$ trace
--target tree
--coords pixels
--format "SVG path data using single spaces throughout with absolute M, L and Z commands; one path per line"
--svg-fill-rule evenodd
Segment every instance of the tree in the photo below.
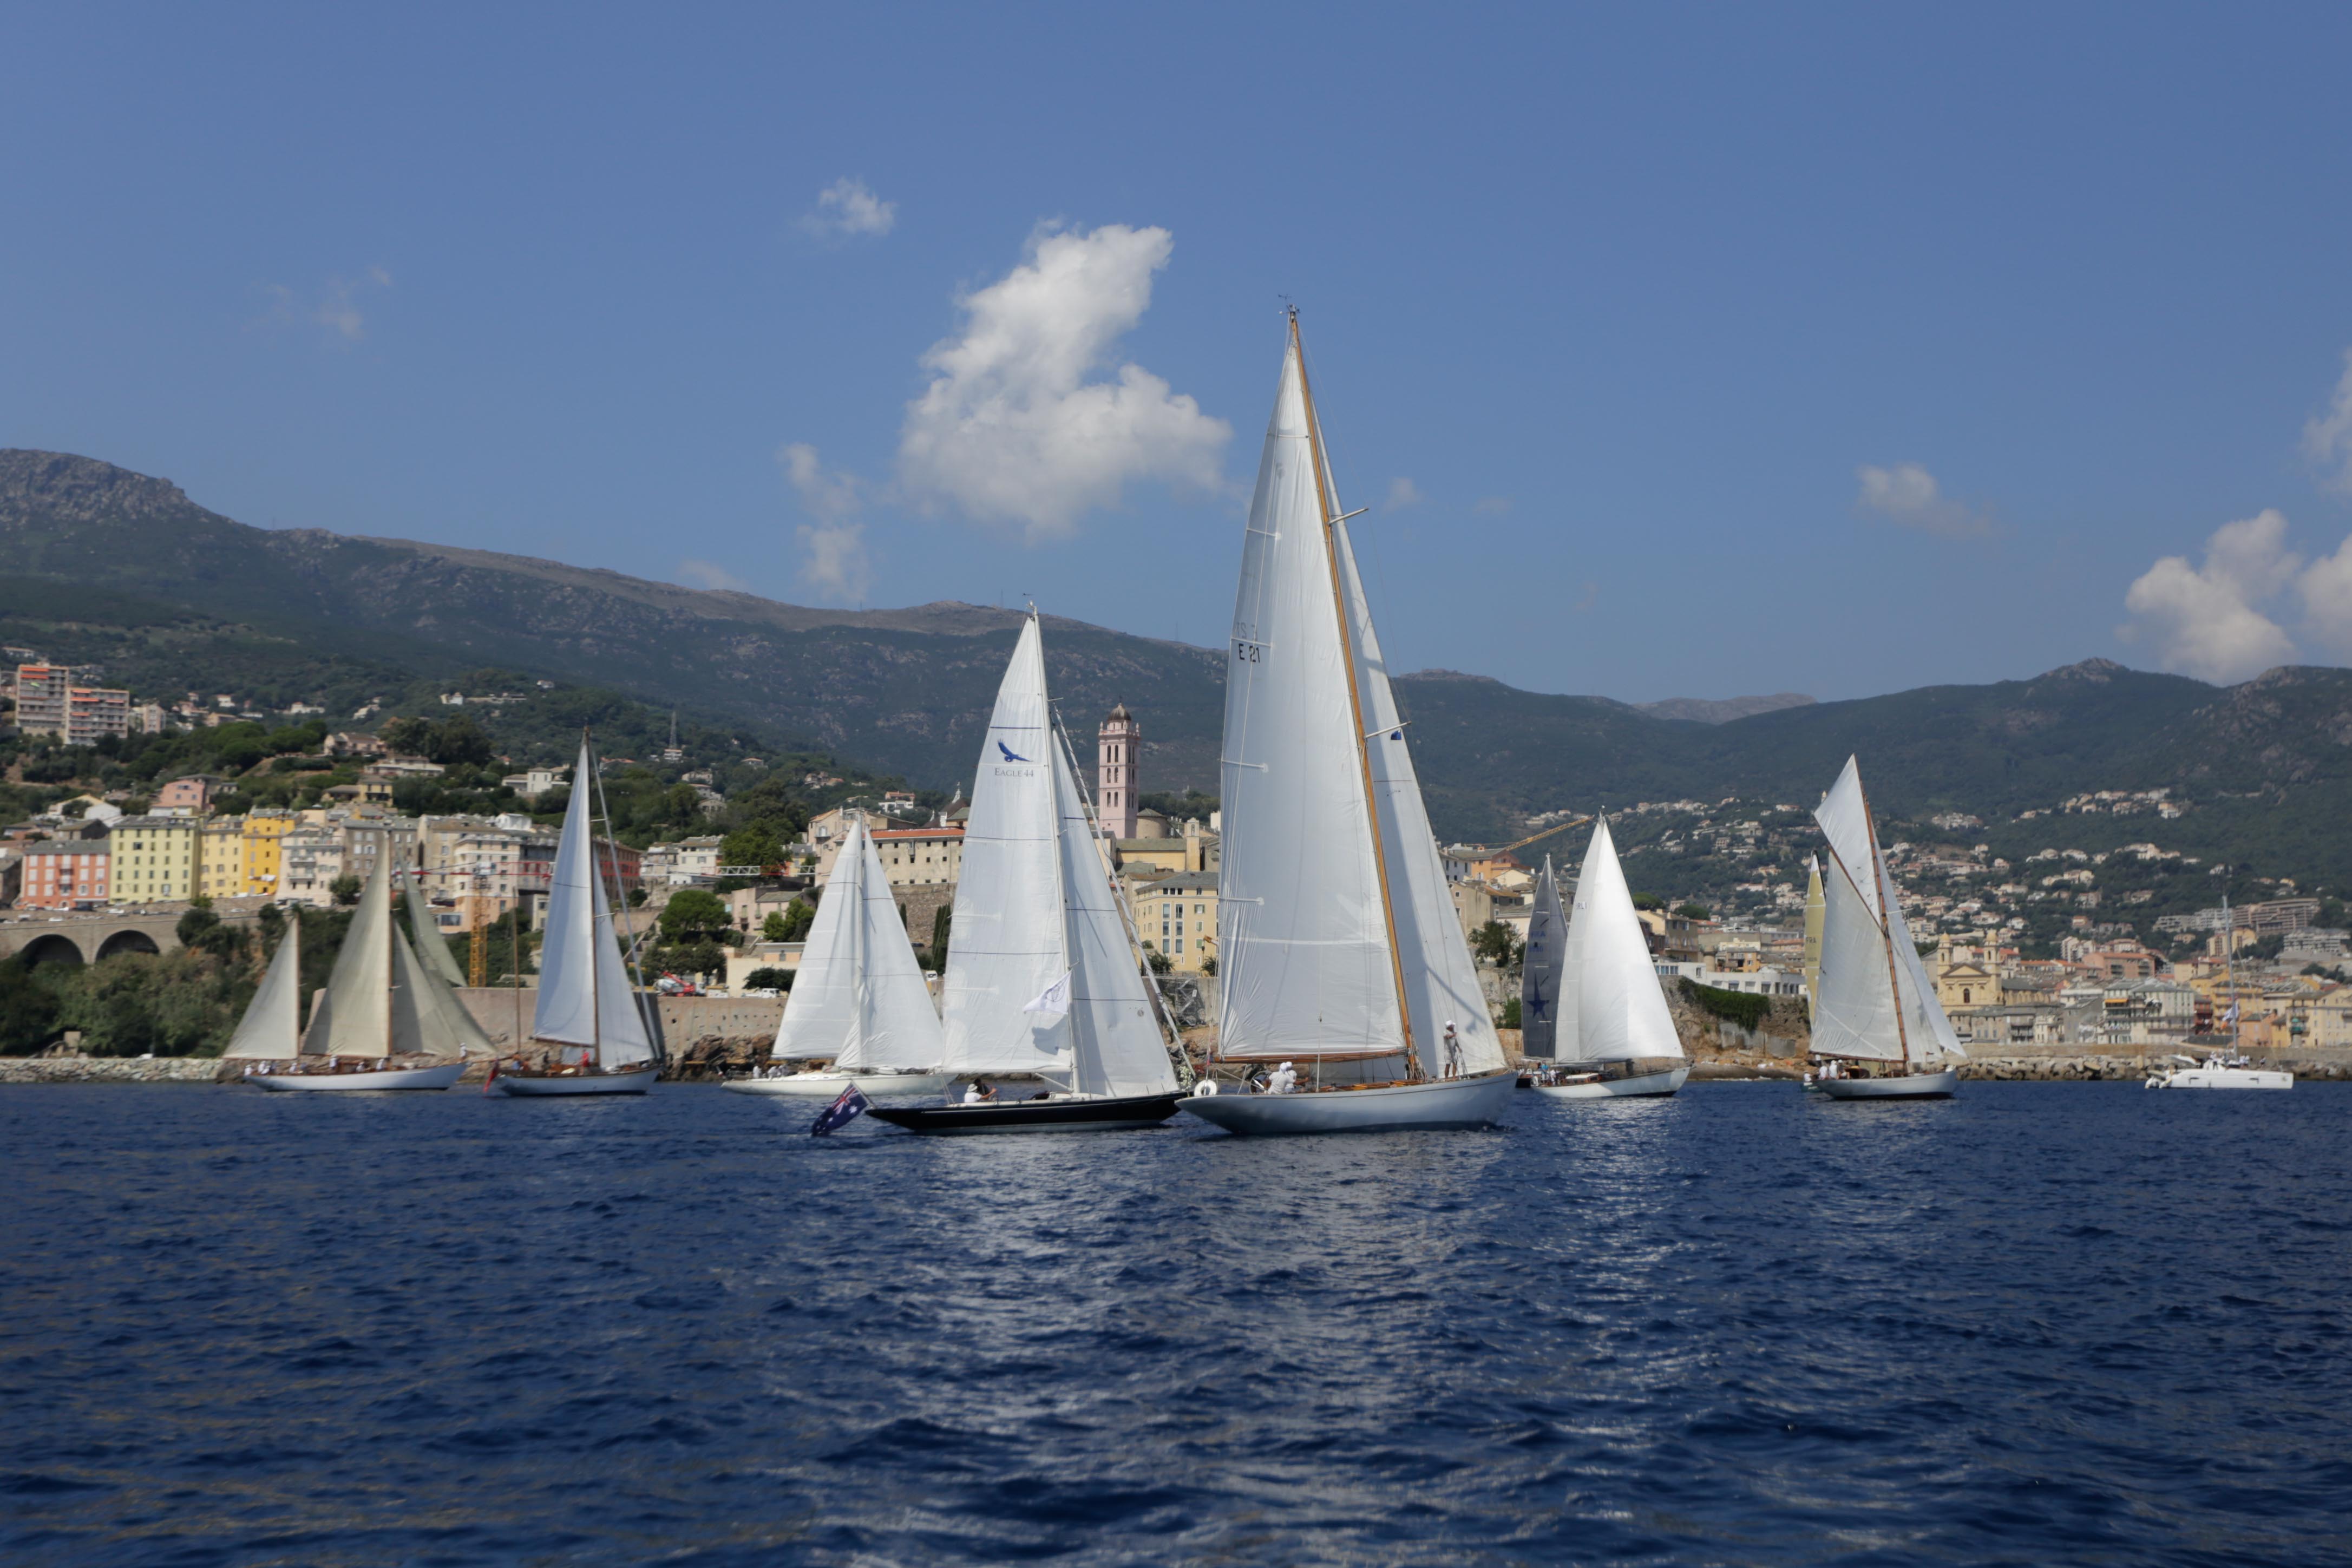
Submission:
M 709 891 L 689 888 L 674 893 L 656 920 L 664 940 L 675 946 L 698 942 L 715 943 L 721 934 L 732 931 L 732 919 L 727 904 Z
M 1637 910 L 1662 910 L 1665 905 L 1665 900 L 1660 895 L 1650 893 L 1635 893 L 1631 895 L 1631 902 Z
M 214 910 L 210 897 L 200 895 L 191 901 L 190 906 L 179 918 L 174 926 L 175 935 L 183 946 L 194 947 L 200 945 L 204 938 L 221 925 L 220 918 Z
M 1687 902 L 1677 906 L 1673 912 L 1676 916 L 1692 921 L 1703 921 L 1710 918 L 1711 911 L 1708 906 L 1694 902 Z
M 345 873 L 339 876 L 331 883 L 330 894 L 334 904 L 341 906 L 350 906 L 357 904 L 362 887 L 362 880 L 353 873 Z
M 786 968 L 775 967 L 764 967 L 751 971 L 745 977 L 743 984 L 746 990 L 763 989 L 788 991 L 791 988 L 793 974 Z
M 1502 1009 L 1500 1027 L 1506 1029 L 1522 1029 L 1522 1002 L 1518 996 L 1507 997 Z
M 783 943 L 792 939 L 786 935 L 787 924 L 783 912 L 772 910 L 763 920 L 761 933 L 761 941 L 769 943 Z
M 1155 948 L 1147 946 L 1145 956 L 1153 975 L 1166 975 L 1173 969 L 1172 961 L 1168 955 Z
M 1476 930 L 1472 938 L 1473 952 L 1482 960 L 1502 967 L 1511 961 L 1514 943 L 1509 928 L 1499 922 L 1490 920 Z
M 783 850 L 774 832 L 765 826 L 757 824 L 737 829 L 724 836 L 720 850 L 720 862 L 725 865 L 765 867 L 782 862 Z
M 801 898 L 796 897 L 788 903 L 782 914 L 782 934 L 777 940 L 787 942 L 804 941 L 814 921 L 815 911 L 814 905 Z

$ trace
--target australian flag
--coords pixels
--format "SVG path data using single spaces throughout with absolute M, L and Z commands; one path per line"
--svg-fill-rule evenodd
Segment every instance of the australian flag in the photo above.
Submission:
M 811 1128 L 811 1134 L 816 1136 L 828 1135 L 870 1109 L 870 1103 L 863 1092 L 853 1083 L 820 1114 Z

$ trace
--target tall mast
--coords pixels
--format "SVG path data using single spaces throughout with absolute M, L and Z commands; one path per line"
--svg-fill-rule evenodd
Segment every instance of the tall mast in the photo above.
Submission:
M 1337 622 L 1345 665 L 1352 726 L 1361 777 L 1409 1078 L 1419 1078 L 1423 1074 L 1414 1041 L 1381 825 L 1372 777 L 1352 638 L 1337 555 L 1336 528 L 1339 522 L 1336 496 L 1332 494 L 1300 338 L 1296 307 L 1289 311 L 1290 349 L 1297 359 L 1305 413 Z
M 1054 787 L 1056 769 L 1062 765 L 1055 737 L 1055 716 L 1049 696 L 1045 703 L 1046 771 L 1055 848 L 1053 860 L 1059 904 L 1059 929 L 1065 969 L 1065 981 L 1075 987 L 1071 934 L 1072 914 L 1066 868 L 1061 838 L 1064 828 L 1057 789 Z M 1066 1011 L 1064 1019 L 1070 1047 L 1068 1093 L 1077 1094 L 1081 1082 L 1077 1029 Z M 1039 626 L 1039 650 L 1041 678 L 1041 696 L 1045 695 L 1043 677 L 1042 624 L 1034 601 L 1029 608 L 1031 622 Z
M 1883 906 L 1879 922 L 1887 961 L 1887 970 L 1904 1064 L 1907 1071 L 1910 1066 L 1903 1005 L 1891 937 L 1892 918 Z M 1866 788 L 1861 785 L 1857 770 L 1856 783 L 1863 803 L 1875 890 L 1881 904 L 1885 904 L 1890 880 L 1883 873 L 1879 859 L 1880 852 L 1875 834 L 1874 819 L 1868 803 Z
M 588 849 L 591 885 L 588 907 L 591 939 L 588 948 L 588 966 L 591 983 L 592 1016 L 592 1062 L 601 1064 L 601 1026 L 600 967 L 593 926 L 593 906 L 596 878 L 601 874 L 597 863 L 593 819 L 591 820 Z M 590 730 L 583 727 L 583 763 L 600 787 L 602 779 L 596 775 Z

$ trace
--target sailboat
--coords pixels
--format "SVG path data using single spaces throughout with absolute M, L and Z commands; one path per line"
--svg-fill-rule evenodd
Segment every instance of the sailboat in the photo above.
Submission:
M 1557 1065 L 1538 1079 L 1537 1091 L 1551 1098 L 1589 1099 L 1672 1096 L 1686 1082 L 1690 1070 L 1604 819 L 1597 823 L 1580 873 L 1559 988 Z
M 1311 395 L 1295 310 L 1246 529 L 1228 669 L 1222 760 L 1223 844 L 1219 902 L 1219 1057 L 1229 1061 L 1308 1063 L 1304 1079 L 1287 1065 L 1271 1075 L 1276 1092 L 1195 1094 L 1183 1109 L 1231 1132 L 1264 1134 L 1479 1126 L 1499 1119 L 1516 1085 L 1488 1015 L 1443 871 L 1359 573 Z
M 1050 714 L 1039 620 L 1033 610 L 1021 632 L 998 695 L 975 779 L 951 919 L 952 937 L 944 975 L 942 1069 L 951 1076 L 1033 1073 L 1050 1086 L 1032 1098 L 935 1107 L 876 1107 L 872 1115 L 911 1131 L 936 1134 L 1091 1130 L 1153 1126 L 1173 1114 L 1181 1089 L 1132 936 L 1104 859 L 1097 827 L 1082 797 L 1076 758 Z
M 294 915 L 260 985 L 237 1026 L 223 1057 L 256 1062 L 247 1069 L 247 1075 L 268 1075 L 278 1070 L 278 1063 L 292 1064 L 300 1053 L 299 914 Z
M 404 905 L 415 946 L 428 971 L 451 987 L 464 987 L 468 977 L 455 961 L 423 890 L 423 873 L 421 867 L 404 873 L 401 879 Z
M 1957 1061 L 1967 1055 L 1934 993 L 1903 915 L 1895 885 L 1885 866 L 1855 758 L 1852 758 L 1814 814 L 1828 841 L 1828 859 L 1822 868 L 1823 911 L 1811 1053 L 1831 1064 L 1812 1081 L 1823 1094 L 1838 1099 L 1916 1099 L 1949 1097 L 1957 1089 Z M 1844 1069 L 1845 1062 L 1867 1063 L 1859 1069 Z
M 777 1060 L 832 1059 L 829 1069 L 778 1076 L 728 1080 L 724 1088 L 745 1093 L 837 1096 L 853 1084 L 867 1094 L 937 1093 L 950 1081 L 939 1068 L 943 1048 L 940 1021 L 866 822 L 856 820 L 840 848 L 806 940 L 772 1052 Z
M 658 1076 L 658 1052 L 616 939 L 612 906 L 605 894 L 593 827 L 590 796 L 601 788 L 588 738 L 583 735 L 551 878 L 530 1038 L 557 1048 L 554 1060 L 543 1066 L 499 1064 L 492 1081 L 508 1094 L 524 1097 L 646 1092 Z
M 1802 944 L 1802 969 L 1807 1002 L 1809 1022 L 1813 1015 L 1814 1000 L 1819 989 L 1819 977 L 1825 913 L 1825 897 L 1819 856 L 1808 856 L 1809 878 L 1805 904 Z
M 2291 1090 L 2295 1078 L 2291 1071 L 2259 1068 L 2239 1048 L 2240 1005 L 2234 985 L 2234 926 L 2230 921 L 2227 894 L 2222 899 L 2225 977 L 2230 1000 L 2224 1016 L 2230 1029 L 2228 1047 L 2201 1060 L 2179 1055 L 2149 1075 L 2143 1085 L 2147 1088 Z
M 1551 858 L 1547 853 L 1538 880 L 1528 925 L 1522 966 L 1521 1004 L 1522 1057 L 1544 1063 L 1555 1060 L 1558 1033 L 1558 1008 L 1562 971 L 1563 947 L 1568 927 Z
M 446 1090 L 462 1075 L 468 1058 L 489 1059 L 495 1049 L 447 986 L 430 973 L 392 918 L 387 858 L 379 857 L 364 886 L 329 981 L 301 1037 L 299 1056 L 289 1071 L 250 1075 L 247 1081 L 272 1091 Z M 275 1040 L 282 1022 L 285 993 L 271 990 L 281 963 L 288 966 L 284 982 L 299 988 L 299 959 L 285 956 L 296 940 L 290 934 L 248 1013 L 257 1041 Z M 275 1011 L 256 1019 L 266 1001 Z

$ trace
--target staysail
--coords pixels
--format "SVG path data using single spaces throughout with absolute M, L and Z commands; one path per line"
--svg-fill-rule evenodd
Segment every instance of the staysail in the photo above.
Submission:
M 1067 1014 L 1026 1009 L 1071 976 L 1041 629 L 1034 614 L 1024 622 L 998 694 L 976 772 L 951 917 L 953 936 L 943 981 L 943 1066 L 956 1073 L 1029 1071 L 1066 1076 L 1071 1070 Z
M 1174 1092 L 1179 1087 L 1111 879 L 1076 782 L 1076 763 L 1057 732 L 1051 742 L 1070 969 L 1067 1020 L 1072 1049 L 1071 1089 L 1079 1093 L 1120 1096 Z
M 1685 1053 L 1658 980 L 1657 973 L 1604 819 L 1597 823 L 1579 875 L 1576 920 L 1577 1060 L 1600 1062 L 1683 1060 Z
M 453 957 L 422 889 L 422 872 L 412 872 L 403 874 L 402 883 L 406 911 L 416 950 L 430 972 L 449 986 L 465 986 L 467 978 Z
M 935 1068 L 943 1050 L 939 1021 L 866 824 L 855 821 L 838 852 L 808 936 L 772 1053 L 778 1058 L 830 1058 L 840 1071 Z
M 575 768 L 550 890 L 531 1037 L 544 1042 L 591 1048 L 600 1067 L 616 1069 L 652 1061 L 656 1053 L 619 947 L 598 862 L 590 802 L 596 777 L 588 745 L 583 741 Z
M 1315 420 L 1294 319 L 1248 521 L 1229 659 L 1222 766 L 1224 837 L 1220 879 L 1221 1054 L 1234 1059 L 1413 1052 L 1432 1077 L 1444 1070 L 1444 1031 L 1454 1025 L 1465 1072 L 1499 1068 L 1503 1061 L 1447 890 Z
M 1528 924 L 1522 970 L 1521 1008 L 1522 1055 L 1538 1060 L 1555 1060 L 1563 946 L 1567 926 L 1551 858 L 1547 854 L 1538 881 Z
M 231 1058 L 291 1060 L 300 1051 L 299 915 L 295 915 L 260 985 L 223 1054 Z

